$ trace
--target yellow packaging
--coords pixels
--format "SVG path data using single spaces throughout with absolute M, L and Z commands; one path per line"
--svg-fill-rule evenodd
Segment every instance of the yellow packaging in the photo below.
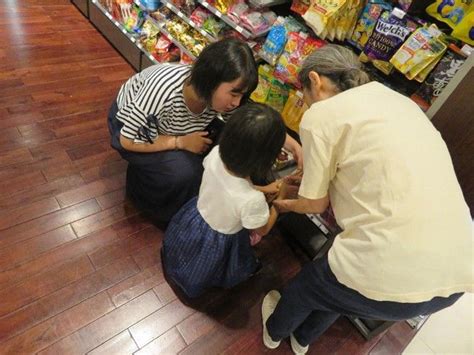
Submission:
M 303 17 L 308 24 L 315 32 L 319 36 L 325 29 L 330 19 L 345 4 L 346 0 L 315 0 L 311 1 L 311 5 L 303 16 Z
M 457 38 L 471 45 L 474 45 L 474 2 L 471 0 L 453 0 L 449 1 L 443 0 L 438 0 L 426 8 L 426 12 L 437 19 L 446 23 L 453 29 L 452 35 Z
M 433 61 L 443 54 L 447 47 L 443 42 L 436 37 L 436 34 L 433 28 L 418 28 L 399 49 L 391 59 L 390 62 L 398 70 L 405 75 L 410 80 L 414 78 Z
M 270 84 L 273 77 L 272 73 L 273 69 L 268 64 L 258 66 L 258 71 L 259 79 L 257 88 L 253 91 L 250 97 L 254 102 L 261 103 L 265 103 L 270 89 L 271 84 Z
M 290 129 L 296 132 L 299 132 L 299 126 L 303 115 L 307 108 L 307 107 L 303 99 L 303 95 L 301 91 L 290 90 L 290 93 L 287 101 L 281 114 L 286 125 Z

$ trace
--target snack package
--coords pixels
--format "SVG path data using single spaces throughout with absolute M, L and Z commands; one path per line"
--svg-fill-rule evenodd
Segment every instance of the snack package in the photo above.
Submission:
M 270 89 L 271 81 L 273 78 L 273 68 L 268 65 L 260 65 L 258 68 L 258 73 L 259 77 L 258 84 L 257 88 L 253 91 L 250 97 L 252 100 L 258 103 L 265 103 Z
M 305 14 L 308 9 L 310 5 L 310 0 L 293 0 L 292 3 L 290 10 L 302 16 Z
M 315 31 L 316 35 L 320 36 L 326 28 L 329 21 L 340 9 L 346 2 L 348 0 L 315 0 L 310 2 L 310 6 L 306 12 L 303 16 L 304 19 L 311 28 Z
M 189 65 L 193 63 L 194 62 L 193 58 L 192 58 L 185 53 L 186 52 L 181 51 L 180 61 L 179 62 L 180 64 Z
M 259 54 L 263 59 L 269 63 L 274 66 L 284 49 L 287 39 L 287 31 L 283 23 L 285 19 L 279 18 L 276 25 L 272 26 Z
M 350 39 L 349 42 L 355 46 L 359 49 L 362 50 L 370 37 L 378 19 L 384 10 L 391 10 L 391 5 L 390 5 L 384 1 L 378 0 L 370 0 L 364 8 Z
M 285 84 L 273 77 L 270 83 L 270 87 L 268 93 L 265 103 L 270 106 L 277 111 L 280 112 L 282 111 L 288 98 L 289 92 L 289 87 Z
M 281 113 L 284 121 L 287 127 L 295 132 L 299 132 L 299 126 L 304 112 L 308 109 L 303 99 L 303 93 L 300 91 L 290 90 L 289 96 L 287 101 Z
M 201 7 L 197 7 L 193 12 L 190 17 L 190 20 L 194 22 L 198 27 L 202 27 L 207 18 L 208 18 L 213 15 L 208 11 L 205 9 Z
M 242 16 L 249 11 L 249 6 L 244 2 L 238 2 L 236 3 L 235 3 L 230 7 L 227 15 L 231 20 L 237 24 L 239 24 Z
M 463 65 L 466 59 L 459 51 L 452 50 L 448 50 L 428 77 L 416 92 L 410 97 L 426 112 L 450 81 Z
M 324 41 L 310 37 L 305 33 L 300 33 L 290 32 L 288 35 L 288 39 L 283 53 L 280 57 L 274 71 L 274 76 L 281 81 L 295 86 L 300 88 L 300 84 L 298 80 L 298 74 L 302 64 L 306 57 L 316 49 L 322 47 L 325 43 Z
M 218 20 L 213 16 L 209 16 L 204 22 L 202 26 L 203 29 L 214 37 L 218 37 L 220 33 L 225 27 L 226 26 L 224 22 Z
M 254 34 L 258 34 L 264 32 L 270 28 L 270 26 L 260 12 L 252 11 L 253 12 L 248 12 L 242 15 L 241 19 L 241 23 L 243 27 L 244 27 Z
M 390 61 L 394 66 L 410 80 L 417 76 L 422 70 L 445 51 L 447 47 L 438 37 L 440 33 L 433 25 L 429 28 L 420 28 L 414 32 L 395 54 Z
M 215 0 L 213 3 L 214 7 L 222 13 L 224 14 L 228 14 L 227 13 L 230 8 L 235 2 L 234 0 Z
M 453 29 L 452 35 L 457 38 L 471 45 L 474 45 L 474 2 L 471 0 L 438 0 L 426 8 L 426 12 L 437 19 L 446 23 Z
M 405 16 L 405 13 L 399 9 L 395 8 L 391 13 L 387 11 L 380 16 L 374 29 L 364 48 L 364 53 L 369 59 L 376 60 L 381 60 L 388 61 L 402 44 L 405 40 L 415 28 L 409 26 Z
M 194 0 L 171 0 L 171 1 L 175 6 L 189 17 L 192 13 L 196 7 L 196 4 Z

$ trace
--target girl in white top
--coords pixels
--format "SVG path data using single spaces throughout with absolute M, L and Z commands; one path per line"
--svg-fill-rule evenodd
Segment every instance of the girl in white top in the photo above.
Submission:
M 198 197 L 194 198 L 184 205 L 171 221 L 166 232 L 163 248 L 163 264 L 168 277 L 173 281 L 190 297 L 197 297 L 210 287 L 220 287 L 229 288 L 245 280 L 257 270 L 259 263 L 251 247 L 270 231 L 276 220 L 278 214 L 274 206 L 269 208 L 264 193 L 251 182 L 265 176 L 269 171 L 284 143 L 286 130 L 280 115 L 268 106 L 257 104 L 249 104 L 237 110 L 227 122 L 220 139 L 220 145 L 215 147 L 204 160 L 204 173 Z M 284 193 L 281 188 L 279 198 Z

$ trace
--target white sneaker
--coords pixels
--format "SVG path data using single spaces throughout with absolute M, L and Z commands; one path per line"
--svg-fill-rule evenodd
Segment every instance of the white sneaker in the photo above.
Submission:
M 280 345 L 281 341 L 273 341 L 268 332 L 266 327 L 266 323 L 268 319 L 274 311 L 281 297 L 280 293 L 275 290 L 271 290 L 264 298 L 262 304 L 262 310 L 263 332 L 263 341 L 265 346 L 270 349 L 275 349 Z
M 309 348 L 309 345 L 308 345 L 304 347 L 298 343 L 298 342 L 292 333 L 290 336 L 290 341 L 292 350 L 294 354 L 299 355 L 305 355 Z

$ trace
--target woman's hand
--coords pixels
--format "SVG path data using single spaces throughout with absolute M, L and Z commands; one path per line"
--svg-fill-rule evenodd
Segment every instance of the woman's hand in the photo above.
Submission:
M 177 149 L 189 151 L 196 154 L 202 154 L 208 150 L 211 143 L 212 145 L 212 140 L 206 137 L 208 134 L 208 132 L 198 131 L 200 132 L 195 132 L 182 136 L 178 137 L 177 142 Z
M 302 178 L 302 171 L 298 169 L 295 171 L 290 175 L 286 176 L 283 180 L 286 186 L 286 194 L 285 198 L 290 199 L 294 199 L 298 198 L 298 193 Z
M 287 134 L 285 142 L 284 147 L 292 153 L 295 160 L 299 169 L 303 170 L 303 153 L 301 145 L 293 138 Z

